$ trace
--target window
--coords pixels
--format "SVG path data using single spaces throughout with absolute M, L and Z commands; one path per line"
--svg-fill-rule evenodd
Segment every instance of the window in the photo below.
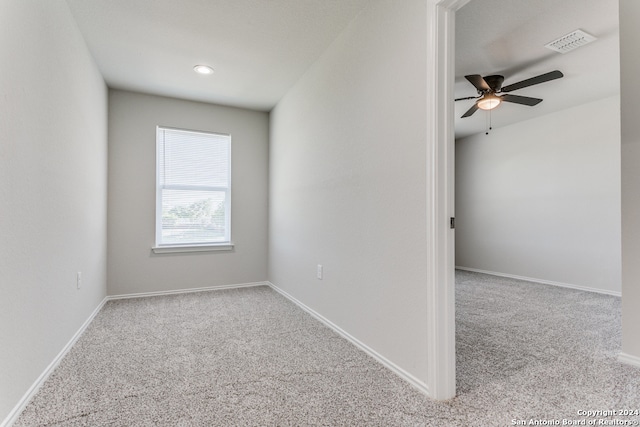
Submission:
M 188 250 L 231 249 L 230 208 L 231 188 L 230 184 L 231 136 L 227 135 L 157 127 L 157 167 L 156 224 L 156 243 L 155 252 L 166 252 Z

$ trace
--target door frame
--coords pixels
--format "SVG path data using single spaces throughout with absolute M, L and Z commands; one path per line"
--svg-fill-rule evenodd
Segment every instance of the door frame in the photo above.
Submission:
M 427 258 L 427 370 L 428 392 L 431 398 L 445 400 L 456 396 L 455 315 L 455 238 L 454 229 L 450 228 L 450 218 L 454 218 L 454 122 L 453 91 L 455 76 L 455 12 L 471 0 L 427 0 L 427 141 L 427 237 L 428 241 Z

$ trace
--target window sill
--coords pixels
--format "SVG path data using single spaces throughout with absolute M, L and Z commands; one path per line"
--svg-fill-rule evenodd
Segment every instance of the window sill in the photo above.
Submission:
M 194 245 L 158 246 L 152 247 L 152 251 L 157 254 L 170 253 L 204 252 L 221 251 L 233 251 L 234 247 L 234 243 L 230 242 L 225 243 L 215 244 L 198 245 Z

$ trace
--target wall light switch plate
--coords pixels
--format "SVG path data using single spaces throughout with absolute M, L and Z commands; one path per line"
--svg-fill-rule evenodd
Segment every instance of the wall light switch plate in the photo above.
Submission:
M 323 278 L 323 266 L 319 264 L 317 266 L 317 279 L 322 280 Z
M 82 274 L 81 272 L 77 272 L 77 289 L 80 289 L 82 285 Z

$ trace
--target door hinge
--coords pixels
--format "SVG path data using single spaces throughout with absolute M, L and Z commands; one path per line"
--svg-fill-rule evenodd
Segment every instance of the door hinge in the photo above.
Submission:
M 450 229 L 455 229 L 455 217 L 451 217 L 450 220 Z

